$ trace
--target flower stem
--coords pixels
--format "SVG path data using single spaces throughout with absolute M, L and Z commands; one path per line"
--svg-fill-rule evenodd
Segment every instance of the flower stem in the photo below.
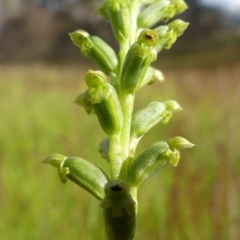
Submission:
M 122 156 L 122 149 L 120 140 L 120 136 L 116 135 L 114 135 L 110 137 L 110 146 L 108 155 L 109 155 L 110 168 L 111 174 L 111 179 L 113 180 L 118 178 L 119 176 L 123 159 Z
M 126 93 L 128 94 L 123 94 L 123 95 L 120 102 L 121 102 L 122 109 L 124 118 L 123 121 L 123 126 L 121 134 L 121 139 L 120 137 L 122 148 L 122 157 L 124 162 L 128 157 L 129 155 L 129 145 L 130 133 L 132 116 L 135 94 L 131 93 Z

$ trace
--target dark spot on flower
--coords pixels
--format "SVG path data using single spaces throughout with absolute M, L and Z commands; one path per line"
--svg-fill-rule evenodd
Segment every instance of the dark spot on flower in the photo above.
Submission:
M 122 191 L 122 188 L 120 186 L 116 185 L 116 186 L 111 187 L 111 190 L 117 192 Z

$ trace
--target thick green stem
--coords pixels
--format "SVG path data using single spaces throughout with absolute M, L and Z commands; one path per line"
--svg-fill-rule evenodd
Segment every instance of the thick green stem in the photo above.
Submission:
M 119 59 L 118 70 L 118 78 L 120 79 L 122 69 L 125 58 L 127 54 L 128 50 L 130 46 L 127 40 L 120 43 Z
M 120 138 L 122 149 L 122 156 L 123 162 L 127 160 L 129 155 L 129 147 L 130 135 L 132 116 L 134 102 L 135 94 L 133 93 L 126 93 L 120 92 L 120 100 L 122 108 L 124 118 L 123 125 Z M 131 8 L 131 30 L 130 35 L 128 41 L 126 41 L 122 42 L 120 46 L 119 59 L 119 80 L 120 78 L 123 64 L 129 48 L 136 40 L 137 20 L 138 13 L 140 8 L 139 1 L 135 0 L 132 0 L 130 8 Z M 129 164 L 123 164 L 123 168 L 121 173 L 121 177 L 126 178 L 127 178 L 127 165 Z
M 123 94 L 122 98 L 121 99 L 121 103 L 123 114 L 124 119 L 123 122 L 123 126 L 121 134 L 121 138 L 122 152 L 123 161 L 124 161 L 128 158 L 129 154 L 129 144 L 131 125 L 132 116 L 134 101 L 135 96 L 133 93 L 129 93 L 127 94 Z
M 110 165 L 111 169 L 110 168 L 111 174 L 111 179 L 113 180 L 118 178 L 120 173 L 121 168 L 123 159 L 122 156 L 122 149 L 120 140 L 120 136 L 116 135 L 114 135 L 110 137 L 110 146 L 108 154 L 109 158 Z
M 140 10 L 140 5 L 139 0 L 132 0 L 131 3 L 131 24 L 132 24 L 131 28 L 132 30 L 131 35 L 129 39 L 129 46 L 131 46 L 136 40 L 136 35 L 138 27 L 137 26 L 137 22 L 138 14 Z

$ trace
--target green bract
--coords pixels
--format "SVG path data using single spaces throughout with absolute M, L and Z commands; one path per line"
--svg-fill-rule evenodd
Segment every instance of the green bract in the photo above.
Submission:
M 159 123 L 167 124 L 174 112 L 183 110 L 175 100 L 155 101 L 136 111 L 134 107 L 135 94 L 142 88 L 153 83 L 161 83 L 165 80 L 163 73 L 150 65 L 157 60 L 157 54 L 165 49 L 169 49 L 183 33 L 189 24 L 178 19 L 164 25 L 158 22 L 166 22 L 185 10 L 187 6 L 183 0 L 104 0 L 98 12 L 104 19 L 110 22 L 115 37 L 119 44 L 119 50 L 118 54 L 102 39 L 83 30 L 78 30 L 69 34 L 72 41 L 80 50 L 83 55 L 91 59 L 101 69 L 97 70 L 90 70 L 85 74 L 86 89 L 76 98 L 75 103 L 83 107 L 87 113 L 97 117 L 102 129 L 107 136 L 100 144 L 98 149 L 100 156 L 106 160 L 110 170 L 109 176 L 94 164 L 80 157 L 69 157 L 59 154 L 54 154 L 43 161 L 57 168 L 60 179 L 64 184 L 69 179 L 92 194 L 96 198 L 101 201 L 105 223 L 106 233 L 109 240 L 134 240 L 138 203 L 137 194 L 139 186 L 160 169 L 169 163 L 176 167 L 179 162 L 181 149 L 195 146 L 184 138 L 177 136 L 165 141 L 161 139 L 144 150 L 136 156 L 135 155 L 139 141 L 152 129 Z M 94 125 L 89 135 L 94 138 Z

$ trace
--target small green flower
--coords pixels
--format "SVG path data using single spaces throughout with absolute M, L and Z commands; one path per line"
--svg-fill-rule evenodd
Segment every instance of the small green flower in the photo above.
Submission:
M 137 187 L 142 183 L 147 180 L 147 179 L 170 161 L 172 157 L 172 155 L 168 155 L 172 152 L 169 149 L 169 145 L 165 142 L 161 141 L 154 144 L 145 150 L 136 157 L 131 163 L 129 167 L 128 174 L 128 181 L 130 185 Z
M 180 37 L 187 28 L 189 24 L 181 20 L 174 20 L 166 26 L 162 26 L 158 27 L 155 29 L 159 37 L 159 41 L 155 48 L 157 52 L 160 52 L 163 48 L 168 49 L 170 49 L 172 45 L 176 42 L 177 38 Z
M 157 23 L 161 21 L 166 22 L 172 18 L 176 15 L 181 13 L 182 12 L 187 9 L 187 7 L 186 3 L 182 0 L 160 0 L 162 1 L 157 1 L 157 2 L 150 5 L 145 9 L 141 12 L 138 18 L 138 25 L 140 28 L 144 28 L 144 27 L 148 28 L 153 26 Z
M 115 72 L 118 62 L 118 60 L 116 54 L 112 48 L 100 38 L 96 36 L 91 36 L 90 34 L 83 30 L 78 30 L 69 34 L 71 39 L 76 46 L 79 47 L 82 53 L 83 54 L 88 57 L 98 65 L 106 74 L 110 74 Z
M 130 1 L 128 0 L 105 0 L 104 4 L 99 8 L 99 12 L 106 20 L 110 20 L 115 38 L 120 42 L 125 41 L 127 41 L 129 37 L 131 29 L 131 25 L 130 6 Z
M 97 116 L 103 130 L 110 136 L 119 134 L 121 130 L 123 121 L 123 116 L 121 106 L 116 91 L 113 86 L 107 83 L 106 76 L 102 72 L 96 71 L 90 71 L 85 75 L 85 80 L 89 88 L 84 95 L 84 99 L 91 104 L 92 107 Z
M 139 36 L 138 41 L 131 46 L 126 56 L 121 75 L 120 79 L 122 91 L 128 93 L 132 93 L 141 86 L 146 73 L 150 64 L 155 61 L 157 56 L 156 51 L 153 46 L 155 46 L 158 42 L 158 36 L 156 31 L 148 29 L 143 30 Z
M 182 137 L 176 136 L 178 137 L 174 137 L 168 140 L 167 142 L 169 145 L 170 149 L 176 153 L 176 155 L 172 160 L 171 158 L 170 162 L 173 166 L 177 166 L 180 159 L 180 155 L 179 150 L 185 148 L 190 148 L 194 147 L 194 144 L 190 143 L 189 141 Z
M 163 73 L 159 70 L 152 67 L 149 67 L 141 84 L 140 88 L 146 85 L 146 84 L 150 85 L 154 83 L 155 82 L 157 82 L 162 83 L 164 80 L 165 79 Z
M 68 179 L 70 180 L 86 190 L 90 193 L 95 197 L 100 200 L 104 198 L 104 187 L 109 180 L 106 174 L 99 168 L 90 162 L 79 157 L 71 157 L 69 158 L 65 156 L 58 154 L 54 154 L 49 157 L 42 162 L 50 164 L 57 168 L 61 180 L 64 184 Z

